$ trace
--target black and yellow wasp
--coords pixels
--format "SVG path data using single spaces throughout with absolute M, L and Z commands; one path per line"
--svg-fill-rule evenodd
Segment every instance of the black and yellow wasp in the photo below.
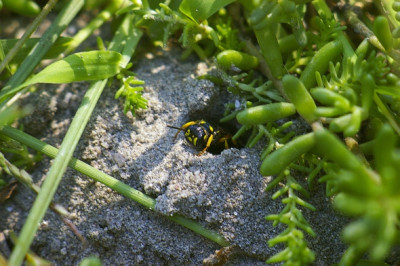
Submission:
M 196 155 L 201 156 L 204 152 L 209 151 L 214 154 L 219 153 L 224 149 L 232 147 L 239 147 L 236 141 L 232 139 L 232 135 L 223 131 L 222 129 L 215 130 L 213 126 L 209 123 L 204 120 L 198 120 L 196 121 L 191 121 L 186 123 L 180 127 L 167 126 L 171 128 L 178 129 L 178 131 L 173 138 L 176 139 L 180 132 L 183 130 L 185 135 L 186 140 L 195 148 L 201 151 Z

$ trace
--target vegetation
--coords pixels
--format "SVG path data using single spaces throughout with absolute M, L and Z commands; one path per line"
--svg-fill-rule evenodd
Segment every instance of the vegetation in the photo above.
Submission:
M 237 139 L 249 131 L 247 146 L 252 147 L 258 142 L 263 142 L 265 147 L 260 157 L 261 162 L 260 173 L 265 176 L 276 176 L 266 190 L 277 190 L 271 198 L 281 198 L 285 206 L 279 214 L 268 215 L 266 219 L 286 226 L 285 230 L 269 241 L 270 246 L 283 243 L 286 248 L 268 259 L 267 263 L 282 262 L 287 265 L 310 265 L 317 255 L 307 245 L 305 234 L 315 237 L 315 233 L 302 214 L 302 208 L 316 209 L 304 199 L 309 197 L 308 187 L 303 186 L 305 179 L 311 188 L 316 182 L 325 182 L 327 197 L 332 197 L 334 206 L 342 213 L 355 219 L 344 228 L 343 238 L 349 247 L 338 264 L 354 265 L 367 253 L 371 262 L 385 261 L 393 245 L 399 242 L 400 214 L 400 151 L 398 141 L 400 130 L 399 116 L 400 112 L 400 2 L 396 0 L 338 3 L 331 7 L 325 0 L 254 0 L 250 1 L 214 0 L 131 1 L 127 4 L 117 0 L 110 2 L 87 27 L 78 32 L 73 38 L 57 38 L 84 5 L 82 0 L 66 1 L 54 22 L 41 39 L 30 39 L 29 36 L 55 4 L 52 0 L 40 11 L 32 1 L 22 0 L 2 1 L 3 6 L 22 15 L 38 16 L 20 40 L 0 40 L 1 78 L 7 81 L 0 92 L 0 149 L 3 154 L 19 154 L 8 161 L 2 154 L 0 167 L 4 173 L 18 176 L 15 167 L 26 168 L 38 159 L 26 154 L 25 146 L 9 147 L 16 140 L 55 159 L 41 188 L 9 260 L 10 266 L 21 263 L 68 164 L 77 170 L 152 209 L 155 203 L 153 199 L 72 158 L 73 151 L 108 79 L 115 77 L 120 79 L 122 85 L 115 98 L 125 97 L 124 112 L 134 112 L 139 108 L 147 108 L 147 101 L 141 95 L 143 82 L 136 79 L 129 69 L 129 62 L 139 40 L 146 34 L 155 45 L 166 46 L 171 38 L 177 38 L 184 50 L 182 59 L 194 53 L 201 59 L 212 58 L 218 69 L 218 75 L 206 77 L 242 99 L 240 104 L 228 104 L 223 122 L 235 119 L 242 126 L 232 138 Z M 66 83 L 85 80 L 94 81 L 84 98 L 89 100 L 80 107 L 57 154 L 56 149 L 8 126 L 13 121 L 29 113 L 29 107 L 18 108 L 15 102 L 28 86 L 38 83 Z M 58 59 L 62 53 L 70 54 L 97 28 L 106 20 L 116 16 L 121 17 L 119 28 L 107 48 L 100 41 L 99 50 L 77 53 Z M 230 245 L 223 238 L 176 214 L 172 219 L 224 246 Z M 289 130 L 292 120 L 300 118 L 311 127 L 304 135 Z M 45 56 L 57 60 L 35 75 L 29 76 Z M 87 8 L 100 8 L 87 0 Z

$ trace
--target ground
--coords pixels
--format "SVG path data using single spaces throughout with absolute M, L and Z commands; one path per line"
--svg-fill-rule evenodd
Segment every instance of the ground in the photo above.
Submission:
M 169 220 L 164 216 L 177 213 L 197 221 L 204 226 L 221 234 L 235 247 L 226 263 L 232 265 L 264 265 L 267 258 L 281 250 L 283 246 L 269 247 L 267 241 L 284 230 L 283 226 L 273 227 L 271 222 L 264 220 L 265 215 L 279 212 L 283 207 L 279 200 L 271 200 L 272 192 L 265 192 L 265 188 L 272 177 L 262 177 L 259 172 L 261 145 L 255 148 L 228 149 L 217 155 L 207 153 L 196 157 L 197 152 L 186 143 L 182 133 L 174 140 L 175 130 L 166 125 L 180 126 L 191 119 L 219 116 L 225 102 L 236 99 L 209 81 L 196 79 L 210 71 L 209 67 L 193 58 L 186 61 L 178 61 L 181 51 L 173 49 L 163 51 L 158 49 L 136 58 L 134 70 L 138 78 L 145 81 L 144 97 L 148 99 L 148 109 L 138 111 L 135 117 L 122 112 L 122 102 L 113 98 L 118 87 L 116 83 L 105 90 L 77 148 L 74 156 L 156 199 L 156 211 L 151 211 L 71 169 L 65 174 L 54 200 L 66 208 L 71 214 L 70 218 L 86 241 L 82 242 L 54 212 L 48 211 L 31 247 L 38 255 L 58 265 L 75 265 L 89 255 L 97 255 L 105 265 L 159 264 L 176 265 L 197 265 L 211 260 L 220 246 Z M 27 97 L 26 101 L 38 105 L 37 113 L 29 118 L 25 131 L 55 146 L 59 146 L 84 93 L 89 84 L 79 83 L 71 85 L 39 87 L 38 92 Z M 339 260 L 345 247 L 340 240 L 340 232 L 344 224 L 344 219 L 335 213 L 322 185 L 317 185 L 309 201 L 318 209 L 314 212 L 304 210 L 304 215 L 319 236 L 307 239 L 312 250 L 316 252 L 316 265 L 331 265 Z M 0 230 L 8 236 L 10 229 L 19 232 L 35 196 L 25 188 L 20 185 L 11 199 L 0 206 Z M 38 184 L 42 182 L 51 161 L 45 158 L 31 174 Z

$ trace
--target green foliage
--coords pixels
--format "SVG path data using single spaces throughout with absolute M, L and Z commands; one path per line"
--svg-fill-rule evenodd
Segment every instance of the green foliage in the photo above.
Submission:
M 113 51 L 90 51 L 88 52 L 76 53 L 53 63 L 45 68 L 25 83 L 23 84 L 26 86 L 36 83 L 57 83 L 55 84 L 92 80 L 102 80 L 114 76 L 120 72 L 121 66 L 122 56 L 120 53 Z
M 316 110 L 316 114 L 320 117 L 332 117 L 329 127 L 333 132 L 343 132 L 345 136 L 354 136 L 359 132 L 362 120 L 378 115 L 375 110 L 370 114 L 371 108 L 374 98 L 375 91 L 380 84 L 386 84 L 394 81 L 388 81 L 387 77 L 390 71 L 383 56 L 377 55 L 375 51 L 368 52 L 368 44 L 365 40 L 360 45 L 352 57 L 344 57 L 342 64 L 338 63 L 335 66 L 331 61 L 329 64 L 330 73 L 321 77 L 319 72 L 316 73 L 318 87 L 310 90 L 314 98 L 321 104 Z M 395 76 L 394 80 L 399 80 Z M 392 87 L 392 91 L 397 90 Z
M 51 64 L 27 81 L 16 87 L 5 87 L 0 93 L 0 102 L 6 99 L 26 87 L 38 83 L 56 83 L 56 84 L 82 81 L 106 79 L 107 78 L 112 77 L 120 72 L 121 68 L 122 55 L 120 53 L 113 51 L 90 51 L 88 52 L 76 53 Z
M 117 74 L 127 65 L 142 34 L 130 25 L 132 18 L 129 14 L 123 19 L 109 47 L 110 51 L 93 51 L 78 53 L 57 61 L 47 67 L 41 72 L 28 81 L 24 82 L 59 35 L 71 21 L 83 5 L 83 1 L 79 0 L 64 1 L 64 6 L 54 21 L 40 40 L 33 48 L 28 56 L 7 83 L 0 93 L 3 101 L 0 105 L 1 110 L 5 110 L 21 95 L 17 93 L 23 87 L 38 82 L 46 82 L 55 83 L 88 80 L 95 81 L 87 91 L 80 106 L 62 143 L 61 148 L 51 167 L 29 214 L 28 222 L 24 224 L 9 260 L 9 264 L 14 265 L 21 264 L 37 231 L 38 225 L 43 218 L 60 181 L 62 176 L 65 171 L 87 122 L 88 122 L 97 101 L 107 83 L 107 79 Z M 46 5 L 45 11 L 50 12 L 51 5 Z M 32 139 L 28 137 L 28 145 L 32 145 Z M 13 153 L 12 148 L 5 153 Z M 4 130 L 5 126 L 1 126 L 0 130 Z
M 215 27 L 218 35 L 219 41 L 218 49 L 223 51 L 226 50 L 230 50 L 241 51 L 244 46 L 244 42 L 239 40 L 238 36 L 239 32 L 239 30 L 233 27 L 232 26 L 232 21 L 231 17 L 226 14 L 224 14 L 224 11 L 221 11 L 219 16 L 214 20 L 213 19 L 213 23 L 215 23 Z
M 123 86 L 122 84 L 121 88 L 115 93 L 115 100 L 122 96 L 125 97 L 124 107 L 124 111 L 125 115 L 129 110 L 135 116 L 135 110 L 139 108 L 146 109 L 147 107 L 147 100 L 144 98 L 142 96 L 143 87 L 137 85 L 143 85 L 144 81 L 139 80 L 135 80 L 134 76 L 124 77 L 122 79 Z
M 394 133 L 390 126 L 386 124 L 380 130 L 374 142 L 373 155 L 375 159 L 372 166 L 375 170 L 369 169 L 366 165 L 362 164 L 356 156 L 346 150 L 339 140 L 326 131 L 318 132 L 317 145 L 328 145 L 336 142 L 335 146 L 341 146 L 342 150 L 334 150 L 331 154 L 327 154 L 332 162 L 341 165 L 341 169 L 333 166 L 326 167 L 327 176 L 321 180 L 330 182 L 332 190 L 338 193 L 334 200 L 335 207 L 346 215 L 357 217 L 357 220 L 347 225 L 343 232 L 343 238 L 350 246 L 341 261 L 341 265 L 352 265 L 362 256 L 364 252 L 368 251 L 372 260 L 381 261 L 388 255 L 391 246 L 398 240 L 399 234 L 398 230 L 400 209 L 400 197 L 398 189 L 400 185 L 399 173 L 400 151 L 396 145 L 398 137 Z M 327 137 L 331 139 L 331 143 L 326 144 Z
M 291 75 L 285 75 L 282 80 L 284 90 L 289 100 L 293 103 L 296 108 L 298 113 L 310 123 L 316 120 L 315 112 L 316 110 L 316 105 L 313 99 L 310 94 L 307 90 L 302 81 Z
M 244 51 L 259 58 L 259 70 L 269 81 L 254 74 L 249 68 L 239 67 L 240 74 L 231 71 L 230 65 L 240 65 L 241 50 L 223 52 L 217 55 L 217 62 L 224 68 L 219 77 L 211 79 L 244 99 L 241 104 L 228 105 L 226 116 L 220 121 L 226 121 L 235 117 L 242 126 L 233 138 L 236 139 L 247 131 L 251 132 L 247 146 L 252 146 L 266 137 L 265 148 L 261 157 L 263 161 L 260 170 L 263 175 L 279 175 L 271 184 L 286 181 L 293 185 L 293 179 L 289 173 L 298 169 L 296 161 L 304 161 L 315 168 L 309 168 L 309 183 L 321 172 L 327 173 L 320 181 L 325 181 L 328 196 L 336 195 L 335 206 L 345 214 L 360 216 L 359 220 L 344 230 L 344 239 L 351 245 L 342 260 L 344 265 L 356 263 L 363 253 L 369 251 L 374 262 L 384 260 L 390 248 L 398 238 L 398 213 L 394 210 L 399 207 L 398 183 L 391 183 L 389 192 L 379 188 L 379 179 L 369 166 L 384 160 L 359 160 L 333 133 L 338 133 L 362 142 L 365 135 L 371 141 L 362 146 L 369 155 L 373 151 L 377 159 L 377 146 L 382 154 L 397 148 L 396 144 L 375 146 L 376 133 L 385 121 L 391 125 L 383 126 L 394 136 L 393 130 L 400 136 L 398 117 L 400 109 L 398 66 L 396 61 L 399 57 L 398 42 L 394 39 L 400 36 L 398 28 L 391 32 L 387 17 L 378 16 L 373 23 L 363 22 L 358 19 L 349 20 L 352 24 L 345 26 L 335 19 L 324 1 L 314 1 L 313 5 L 289 1 L 261 1 L 260 5 L 245 4 L 247 22 L 259 47 L 246 43 Z M 285 250 L 271 258 L 268 262 L 278 262 L 307 264 L 312 262 L 314 257 L 304 241 L 301 233 L 311 228 L 295 222 L 276 238 L 287 244 Z M 296 110 L 312 127 L 315 132 L 302 135 L 290 140 L 294 134 L 276 135 L 272 132 L 279 132 L 279 119 L 292 117 Z M 367 38 L 354 50 L 344 31 L 348 27 L 361 27 Z M 377 175 L 384 176 L 380 171 L 388 171 L 389 180 L 397 180 L 398 150 L 392 159 L 382 155 L 386 162 Z M 293 232 L 293 236 L 298 236 L 294 242 L 287 241 L 289 232 Z M 298 257 L 293 260 L 292 254 L 306 254 L 303 261 Z M 307 12 L 313 13 L 312 7 L 317 12 L 310 18 L 304 17 Z M 391 194 L 393 198 L 379 202 L 386 194 Z M 309 28 L 304 28 L 300 20 L 309 22 Z M 400 11 L 400 5 L 394 3 L 393 8 L 396 12 Z M 387 201 L 398 207 L 386 208 Z M 351 11 L 346 10 L 348 17 L 355 18 Z M 281 217 L 289 211 L 285 208 Z M 275 222 L 286 222 L 276 218 Z M 373 25 L 371 31 L 366 25 Z M 362 203 L 372 202 L 359 207 Z M 322 128 L 325 124 L 329 130 Z M 344 203 L 350 201 L 355 205 Z M 376 37 L 370 37 L 375 32 Z
M 280 103 L 273 103 L 264 105 L 260 105 L 253 107 L 248 108 L 240 112 L 236 115 L 237 121 L 243 125 L 251 125 L 264 124 L 268 122 L 272 122 L 295 114 L 296 109 L 293 104 L 289 103 L 282 102 Z
M 379 16 L 375 18 L 373 26 L 374 33 L 378 39 L 385 49 L 385 50 L 389 52 L 393 47 L 393 40 L 392 35 L 390 29 L 389 23 L 386 17 L 382 16 Z
M 21 144 L 11 139 L 7 138 L 2 138 L 0 141 L 0 151 L 5 154 L 9 157 L 11 162 L 16 166 L 22 169 L 29 169 L 31 168 L 38 162 L 42 159 L 42 155 L 39 153 L 33 154 L 29 151 L 27 146 Z
M 143 17 L 137 24 L 138 27 L 144 28 L 155 44 L 161 44 L 166 47 L 169 38 L 175 34 L 180 34 L 179 41 L 186 50 L 181 57 L 185 58 L 194 51 L 200 58 L 204 59 L 214 53 L 216 48 L 221 50 L 232 49 L 238 49 L 243 45 L 238 39 L 237 32 L 239 31 L 231 26 L 231 17 L 222 15 L 225 13 L 223 7 L 230 3 L 235 2 L 232 0 L 211 0 L 207 1 L 173 1 L 164 3 L 163 1 L 153 1 L 150 9 L 144 2 L 143 5 L 132 5 L 124 10 L 124 12 L 131 10 Z M 219 11 L 222 16 L 215 16 Z
M 285 262 L 284 265 L 306 265 L 313 262 L 315 258 L 315 254 L 307 246 L 302 230 L 312 236 L 316 235 L 302 214 L 301 210 L 297 206 L 299 205 L 308 209 L 315 211 L 315 207 L 300 198 L 296 194 L 298 191 L 302 196 L 309 197 L 308 193 L 292 176 L 288 175 L 288 170 L 280 174 L 274 182 L 270 183 L 266 189 L 268 191 L 277 185 L 279 179 L 279 182 L 286 181 L 285 185 L 276 192 L 272 197 L 274 199 L 286 194 L 288 196 L 281 201 L 287 206 L 278 214 L 267 215 L 266 219 L 273 221 L 274 227 L 279 223 L 287 224 L 287 228 L 277 236 L 268 241 L 269 245 L 273 246 L 280 243 L 284 243 L 287 247 L 282 251 L 268 259 L 266 263 L 274 263 Z
M 40 7 L 36 3 L 35 1 L 27 0 L 2 0 L 2 4 L 4 4 L 4 8 L 9 9 L 9 10 L 24 16 L 34 16 L 38 15 L 40 11 Z M 1 9 L 1 4 L 0 7 Z
M 31 106 L 28 105 L 22 108 L 19 107 L 15 104 L 11 104 L 6 108 L 0 109 L 0 127 L 4 126 L 5 125 L 9 125 L 15 121 L 19 118 L 31 113 L 32 109 Z
M 335 39 L 340 35 L 342 31 L 346 30 L 347 27 L 340 24 L 340 21 L 339 21 L 334 18 L 327 18 L 327 17 L 323 15 L 321 16 L 317 16 L 313 19 L 315 19 L 315 27 L 317 30 L 317 32 L 311 32 L 309 35 L 310 43 L 315 43 L 318 48 L 319 49 L 320 49 L 326 44 Z
M 71 37 L 60 37 L 51 48 L 45 55 L 44 58 L 47 59 L 55 58 L 56 57 L 65 50 L 66 47 L 68 46 L 72 39 Z M 19 65 L 28 55 L 31 49 L 39 42 L 40 38 L 29 38 L 23 45 L 16 56 L 12 60 L 10 63 Z M 4 39 L 0 41 L 1 45 L 4 49 L 4 54 L 8 54 L 10 51 L 16 44 L 18 40 L 16 39 Z
M 316 83 L 315 74 L 317 71 L 321 73 L 325 73 L 328 69 L 329 63 L 337 57 L 342 51 L 342 46 L 341 42 L 337 41 L 333 41 L 326 44 L 317 51 L 311 59 L 310 61 L 302 72 L 300 78 L 306 88 L 309 89 L 313 87 Z
M 208 18 L 222 8 L 231 3 L 235 0 L 183 0 L 179 7 L 179 10 L 188 17 L 195 21 L 195 22 L 200 23 Z
M 176 32 L 182 31 L 182 34 L 179 40 L 183 46 L 188 48 L 187 54 L 194 51 L 202 58 L 204 58 L 210 54 L 198 44 L 202 40 L 207 39 L 212 40 L 215 46 L 219 44 L 219 39 L 215 30 L 207 25 L 207 21 L 206 18 L 214 12 L 214 8 L 207 10 L 208 6 L 201 4 L 201 8 L 195 6 L 193 1 L 184 1 L 179 5 L 173 4 L 169 6 L 160 2 L 158 7 L 154 9 L 146 9 L 141 6 L 131 5 L 131 9 L 143 18 L 138 22 L 137 26 L 147 29 L 150 38 L 156 43 L 161 43 L 166 46 L 169 37 Z M 202 20 L 198 22 L 196 19 Z M 196 7 L 198 11 L 196 13 Z
M 254 69 L 258 67 L 259 61 L 257 57 L 252 56 L 245 53 L 239 52 L 235 50 L 224 50 L 224 51 L 220 53 L 216 56 L 217 62 L 223 69 L 228 69 L 232 67 L 233 66 L 245 71 L 248 70 Z
M 313 133 L 309 133 L 304 135 L 296 137 L 285 145 L 275 151 L 263 160 L 260 169 L 261 174 L 265 176 L 275 175 L 280 173 L 285 170 L 288 165 L 310 150 L 315 144 L 314 135 Z
M 142 97 L 144 82 L 127 73 L 125 47 L 135 47 L 141 35 L 131 29 L 142 29 L 154 44 L 166 46 L 170 38 L 175 38 L 185 49 L 182 59 L 194 52 L 202 59 L 214 57 L 218 70 L 215 75 L 206 77 L 235 95 L 236 101 L 227 105 L 223 122 L 234 119 L 242 126 L 232 138 L 237 139 L 249 132 L 249 137 L 246 146 L 251 147 L 259 143 L 265 146 L 261 156 L 261 175 L 276 175 L 267 188 L 269 192 L 283 184 L 272 196 L 274 200 L 283 195 L 285 206 L 280 213 L 266 216 L 274 225 L 284 224 L 287 229 L 268 241 L 271 246 L 283 242 L 285 249 L 268 259 L 268 263 L 283 263 L 287 265 L 311 265 L 317 255 L 307 245 L 304 234 L 316 235 L 300 209 L 316 210 L 304 200 L 309 194 L 301 184 L 308 182 L 310 186 L 316 178 L 325 183 L 327 196 L 334 196 L 333 205 L 342 213 L 355 218 L 343 231 L 343 239 L 349 246 L 340 262 L 343 266 L 357 264 L 366 252 L 374 263 L 382 263 L 389 253 L 392 246 L 399 241 L 400 183 L 400 152 L 397 140 L 400 135 L 400 39 L 400 1 L 382 1 L 383 9 L 371 14 L 369 8 L 361 8 L 357 15 L 347 6 L 339 8 L 329 7 L 325 0 L 281 0 L 237 1 L 228 0 L 186 1 L 135 1 L 117 11 L 121 14 L 134 14 L 127 24 L 123 24 L 111 46 L 113 51 L 93 51 L 72 55 L 54 63 L 28 81 L 24 82 L 46 51 L 37 51 L 55 31 L 61 33 L 63 27 L 52 29 L 46 37 L 37 42 L 32 39 L 26 45 L 38 58 L 24 60 L 10 81 L 0 93 L 0 98 L 5 101 L 25 86 L 38 82 L 70 82 L 82 80 L 99 80 L 119 75 L 122 85 L 114 97 L 124 97 L 124 112 L 134 112 L 139 108 L 147 108 L 147 100 Z M 15 108 L 0 112 L 0 126 L 8 118 L 16 118 Z M 294 118 L 303 121 L 307 132 L 296 132 L 291 128 Z M 28 151 L 13 149 L 24 164 L 29 164 Z M 0 44 L 2 60 L 9 51 L 11 40 L 5 40 Z M 28 52 L 24 47 L 12 63 L 20 63 Z M 75 49 L 89 34 L 82 34 L 67 51 Z M 299 173 L 308 175 L 308 180 L 299 180 Z M 14 0 L 13 4 L 30 2 L 25 0 Z M 65 49 L 62 42 L 60 47 L 53 45 L 53 49 Z M 5 7 L 11 8 L 11 3 L 3 0 Z M 75 14 L 70 9 L 64 14 Z M 13 154 L 12 147 L 7 153 Z
M 267 63 L 273 76 L 276 78 L 280 78 L 283 73 L 283 60 L 282 56 L 280 52 L 278 41 L 276 36 L 276 32 L 270 27 L 267 26 L 259 30 L 255 30 L 255 34 L 259 44 L 260 44 L 262 54 L 264 59 Z
M 248 103 L 247 107 L 260 104 L 271 103 L 274 101 L 280 102 L 285 100 L 275 87 L 272 81 L 266 81 L 261 77 L 256 77 L 253 71 L 241 73 L 236 75 L 229 75 L 221 69 L 219 72 L 220 77 L 212 76 L 207 76 L 202 78 L 207 78 L 216 83 L 220 85 L 227 86 L 228 91 L 232 92 L 234 94 L 239 96 L 247 101 Z
M 0 136 L 0 153 L 8 154 L 7 155 L 13 164 L 21 169 L 29 169 L 33 167 L 36 163 L 42 159 L 40 152 L 33 155 L 31 153 L 26 146 L 19 143 L 14 140 L 4 136 Z M 32 107 L 28 105 L 22 108 L 17 106 L 15 103 L 7 108 L 0 111 L 0 128 L 6 125 L 10 125 L 11 124 L 20 118 L 26 116 L 32 112 Z M 0 167 L 0 186 L 7 184 L 2 178 L 4 174 L 9 174 L 8 171 L 5 171 L 5 168 L 2 164 Z M 4 161 L 4 155 L 0 158 Z

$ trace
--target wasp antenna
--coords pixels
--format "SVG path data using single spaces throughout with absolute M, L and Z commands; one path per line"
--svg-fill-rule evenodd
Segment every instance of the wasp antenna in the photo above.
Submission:
M 179 130 L 184 130 L 181 128 L 169 125 L 167 125 L 167 127 Z

